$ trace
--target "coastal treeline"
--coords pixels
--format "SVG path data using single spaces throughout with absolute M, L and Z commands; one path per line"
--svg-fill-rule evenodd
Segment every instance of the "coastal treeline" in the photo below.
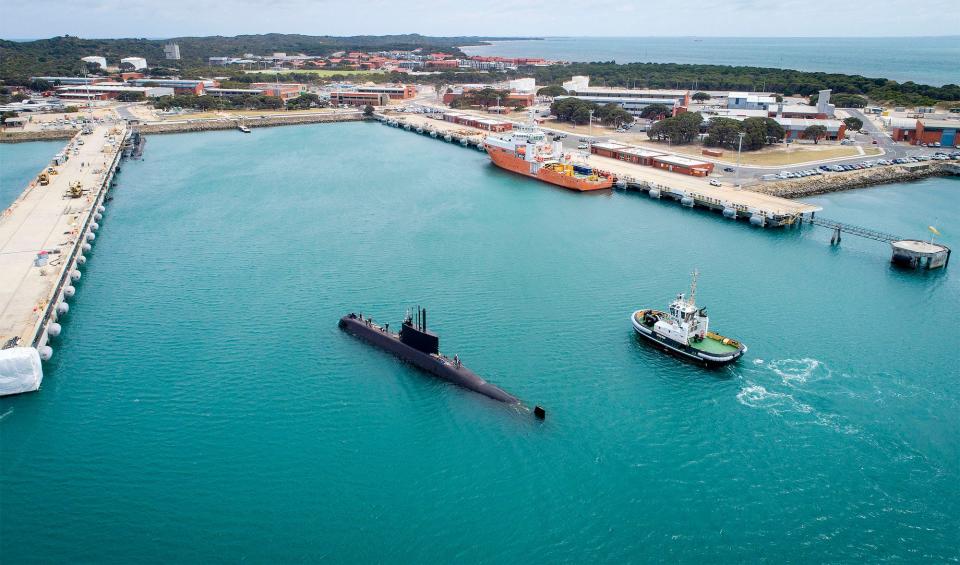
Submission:
M 191 95 L 184 95 L 162 96 L 153 100 L 153 107 L 162 110 L 179 109 L 218 110 L 241 109 L 278 109 L 284 107 L 284 102 L 277 96 L 257 96 L 253 95 L 224 97 L 212 96 L 199 96 Z
M 941 101 L 960 101 L 960 86 L 951 84 L 940 87 L 907 82 L 901 83 L 883 78 L 868 78 L 864 76 L 755 67 L 706 65 L 641 63 L 618 64 L 614 62 L 596 62 L 592 63 L 576 63 L 560 66 L 532 67 L 526 70 L 536 78 L 538 84 L 548 85 L 559 84 L 574 75 L 590 75 L 592 84 L 623 87 L 706 90 L 757 91 L 779 92 L 789 96 L 799 95 L 810 96 L 824 89 L 830 89 L 836 94 L 849 94 L 864 95 L 875 101 L 903 105 L 932 105 Z

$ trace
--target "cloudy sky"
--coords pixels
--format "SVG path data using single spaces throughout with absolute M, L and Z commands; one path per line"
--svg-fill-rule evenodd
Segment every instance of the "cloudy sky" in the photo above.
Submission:
M 905 36 L 960 34 L 960 0 L 878 0 L 864 1 L 810 0 L 690 0 L 683 2 L 640 0 L 483 0 L 474 2 L 429 0 L 366 0 L 357 3 L 327 0 L 5 0 L 0 35 L 4 38 L 36 38 L 67 34 L 85 37 L 146 37 L 157 38 L 193 35 L 229 35 L 272 32 L 331 35 L 418 33 L 429 35 L 626 36 Z

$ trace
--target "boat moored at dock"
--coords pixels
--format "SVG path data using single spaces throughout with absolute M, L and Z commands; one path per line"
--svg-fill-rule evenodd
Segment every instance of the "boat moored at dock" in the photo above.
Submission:
M 584 163 L 575 162 L 572 155 L 563 153 L 560 141 L 548 142 L 544 132 L 531 121 L 503 134 L 486 136 L 482 148 L 486 150 L 495 166 L 558 186 L 577 191 L 587 191 L 609 189 L 613 187 L 614 181 L 613 175 L 599 171 Z
M 632 313 L 631 322 L 638 335 L 666 351 L 671 351 L 687 359 L 713 367 L 720 366 L 736 361 L 747 351 L 747 347 L 738 341 L 721 335 L 709 330 L 709 319 L 703 307 L 697 307 L 695 301 L 697 273 L 695 271 L 689 298 L 679 293 L 669 307 L 669 313 L 653 309 L 641 309 Z

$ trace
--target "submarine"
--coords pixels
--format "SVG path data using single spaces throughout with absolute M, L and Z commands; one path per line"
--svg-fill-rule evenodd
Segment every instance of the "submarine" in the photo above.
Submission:
M 399 333 L 390 333 L 388 324 L 382 326 L 375 324 L 371 318 L 364 318 L 363 314 L 351 313 L 342 317 L 338 324 L 341 329 L 374 345 L 419 368 L 435 376 L 503 403 L 526 409 L 518 398 L 485 380 L 463 365 L 457 355 L 452 359 L 439 352 L 439 336 L 427 329 L 427 311 L 418 307 L 415 319 L 408 313 L 401 326 Z M 539 406 L 534 406 L 533 415 L 540 420 L 545 419 L 545 410 Z

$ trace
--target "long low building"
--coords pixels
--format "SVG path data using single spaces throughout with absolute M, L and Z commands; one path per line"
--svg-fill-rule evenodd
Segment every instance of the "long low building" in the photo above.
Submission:
M 511 130 L 514 125 L 510 122 L 476 117 L 471 115 L 449 112 L 443 114 L 444 121 L 492 132 L 502 132 Z
M 331 103 L 335 104 L 355 106 L 364 106 L 368 105 L 375 106 L 384 106 L 389 105 L 390 101 L 389 95 L 385 93 L 367 92 L 359 92 L 351 90 L 349 91 L 337 91 L 329 93 L 329 98 Z
M 415 85 L 380 85 L 376 86 L 357 86 L 357 92 L 370 93 L 384 93 L 388 95 L 391 100 L 404 100 L 414 98 L 417 93 L 417 89 Z
M 655 151 L 633 146 L 612 142 L 603 142 L 591 144 L 591 152 L 600 156 L 612 158 L 627 162 L 648 166 L 652 166 L 654 157 L 666 156 L 665 153 Z
M 671 155 L 639 147 L 612 142 L 594 143 L 591 147 L 591 152 L 599 156 L 617 159 L 621 161 L 664 169 L 673 172 L 695 176 L 707 176 L 713 172 L 714 164 L 685 157 Z
M 63 100 L 109 100 L 117 98 L 124 93 L 139 93 L 148 98 L 173 95 L 174 89 L 166 87 L 147 87 L 129 86 L 118 83 L 98 83 L 100 84 L 67 86 L 58 88 L 57 95 Z
M 205 95 L 205 88 L 218 87 L 219 83 L 213 80 L 168 79 L 152 79 L 138 78 L 129 80 L 128 84 L 135 86 L 154 87 L 163 87 L 173 89 L 176 94 L 193 94 L 198 96 Z

